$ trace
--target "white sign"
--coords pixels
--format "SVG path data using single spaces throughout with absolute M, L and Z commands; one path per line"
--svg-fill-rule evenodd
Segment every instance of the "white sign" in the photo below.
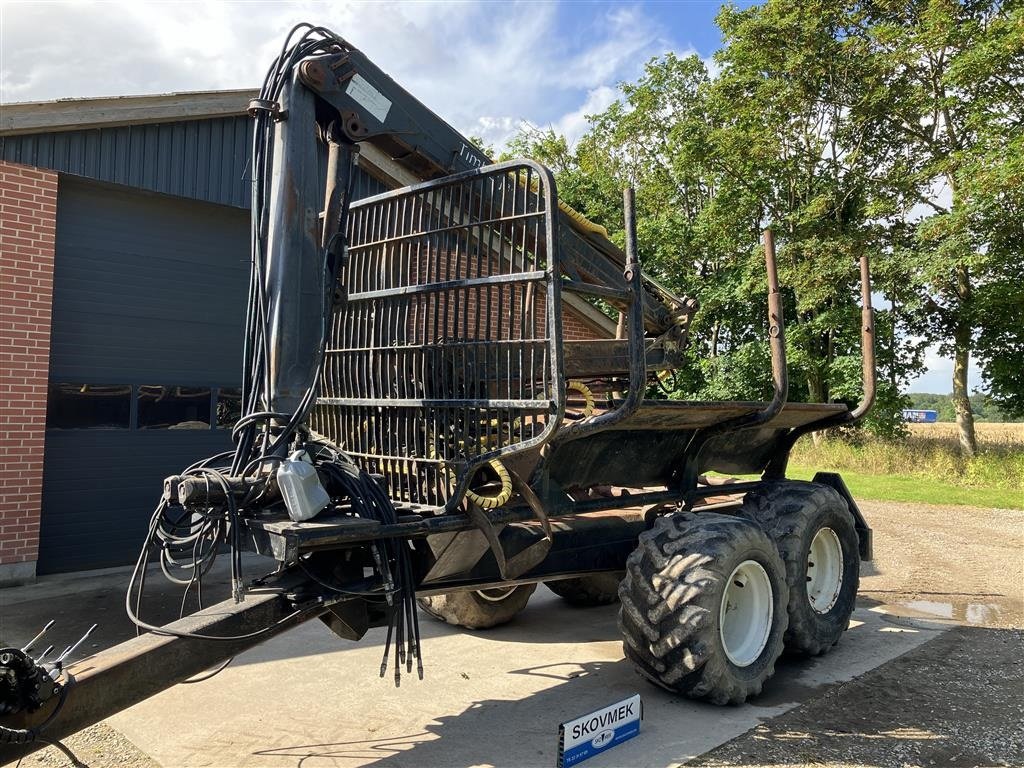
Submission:
M 392 102 L 370 84 L 367 80 L 357 73 L 351 79 L 346 89 L 346 94 L 350 96 L 359 104 L 370 112 L 379 122 L 383 123 L 388 115 Z
M 642 717 L 642 705 L 640 695 L 636 695 L 560 725 L 559 730 L 559 751 L 558 768 L 566 768 L 613 747 L 639 734 Z

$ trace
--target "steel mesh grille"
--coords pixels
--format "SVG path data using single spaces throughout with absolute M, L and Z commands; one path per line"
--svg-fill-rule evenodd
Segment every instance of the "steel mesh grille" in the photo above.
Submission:
M 348 303 L 334 315 L 317 404 L 310 420 L 313 429 L 327 435 L 372 472 L 384 475 L 394 501 L 453 508 L 474 471 L 490 459 L 539 444 L 555 429 L 560 412 L 557 376 L 559 365 L 556 270 L 552 213 L 556 208 L 553 185 L 545 168 L 516 162 L 448 178 L 364 200 L 351 206 L 347 272 Z

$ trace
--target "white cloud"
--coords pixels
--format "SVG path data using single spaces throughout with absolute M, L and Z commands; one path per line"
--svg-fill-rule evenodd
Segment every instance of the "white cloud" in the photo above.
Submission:
M 912 392 L 943 394 L 950 394 L 952 390 L 953 359 L 940 355 L 937 344 L 927 347 L 924 358 L 925 372 L 909 382 L 907 391 Z M 977 365 L 972 361 L 969 371 L 968 380 L 968 388 L 971 393 L 981 386 L 982 382 Z
M 586 131 L 589 126 L 588 116 L 602 112 L 615 101 L 618 95 L 618 90 L 609 86 L 603 85 L 588 92 L 585 100 L 581 106 L 564 115 L 552 125 L 556 133 L 566 136 L 570 144 L 576 142 Z
M 461 130 L 501 145 L 524 119 L 538 125 L 552 125 L 576 138 L 585 129 L 584 115 L 607 107 L 618 83 L 638 76 L 646 59 L 677 47 L 667 39 L 665 31 L 638 7 L 564 6 L 552 3 L 332 2 L 143 3 L 139 2 L 71 3 L 6 3 L 0 7 L 0 103 L 82 97 L 257 87 L 290 26 L 305 19 L 326 25 L 348 39 L 424 103 Z

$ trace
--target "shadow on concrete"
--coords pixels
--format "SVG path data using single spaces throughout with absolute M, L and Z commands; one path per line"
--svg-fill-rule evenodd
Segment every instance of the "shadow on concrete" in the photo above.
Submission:
M 639 687 L 643 685 L 626 660 L 615 661 L 545 665 L 514 670 L 509 674 L 537 676 L 556 681 L 555 685 L 516 701 L 492 699 L 479 700 L 457 715 L 438 717 L 422 731 L 391 738 L 300 744 L 255 751 L 253 757 L 283 757 L 296 766 L 317 765 L 345 765 L 351 762 L 376 766 L 415 766 L 488 765 L 497 768 L 521 768 L 534 765 L 552 766 L 555 752 L 558 722 L 588 711 L 586 702 L 601 701 L 604 705 L 612 702 L 623 688 L 616 684 L 621 678 Z M 509 722 L 522 723 L 531 719 L 520 716 L 525 711 L 533 711 L 546 726 L 526 731 L 511 731 Z M 669 694 L 642 688 L 645 698 L 671 698 Z M 582 709 L 563 716 L 571 702 L 579 702 Z M 564 686 L 572 683 L 572 695 L 568 696 Z M 624 747 L 615 750 L 620 757 L 625 757 Z
M 748 710 L 776 707 L 781 702 L 803 701 L 784 715 L 777 708 L 752 722 L 753 729 L 736 728 L 736 738 L 703 756 L 699 733 L 712 719 L 732 719 L 741 709 L 699 705 L 704 711 L 694 717 L 694 705 L 641 682 L 626 661 L 544 665 L 513 670 L 510 674 L 540 676 L 555 684 L 518 701 L 483 698 L 456 715 L 439 717 L 423 729 L 390 738 L 298 743 L 253 751 L 253 758 L 277 758 L 273 763 L 298 766 L 348 765 L 440 767 L 455 765 L 490 765 L 496 768 L 549 767 L 554 763 L 556 723 L 613 701 L 632 682 L 651 708 L 677 715 L 675 734 L 665 729 L 621 746 L 602 760 L 602 765 L 668 765 L 680 763 L 721 766 L 852 764 L 884 768 L 909 765 L 960 766 L 1024 764 L 1024 729 L 1019 718 L 1019 695 L 1023 685 L 1021 630 L 959 626 L 856 679 L 826 686 L 801 685 L 793 679 L 818 660 L 784 661 L 766 692 L 746 705 Z M 508 724 L 542 723 L 513 733 Z
M 672 765 L 692 759 L 702 752 L 776 716 L 798 702 L 813 701 L 827 691 L 849 684 L 831 677 L 835 656 L 811 659 L 785 657 L 778 662 L 776 674 L 763 693 L 741 708 L 695 703 L 650 685 L 636 674 L 631 663 L 622 658 L 613 661 L 551 663 L 508 670 L 506 674 L 541 678 L 548 687 L 518 699 L 480 699 L 456 715 L 437 717 L 422 729 L 387 738 L 320 742 L 309 741 L 253 751 L 254 758 L 276 758 L 278 763 L 300 766 L 327 765 L 417 766 L 490 765 L 500 768 L 537 765 L 551 767 L 555 758 L 557 724 L 609 703 L 634 690 L 642 693 L 649 716 L 644 730 L 650 737 L 621 745 L 605 765 Z M 495 640 L 538 643 L 539 631 L 554 643 L 618 640 L 614 606 L 585 611 L 590 620 L 585 628 L 568 619 L 576 612 L 558 600 L 547 600 L 521 614 L 521 621 L 492 632 Z M 920 633 L 935 627 L 935 623 L 913 619 L 888 621 L 883 617 L 870 626 L 872 633 L 903 632 Z M 432 637 L 458 631 L 435 622 Z M 848 654 L 862 638 L 849 637 L 842 645 Z M 861 608 L 877 605 L 874 601 L 865 601 Z

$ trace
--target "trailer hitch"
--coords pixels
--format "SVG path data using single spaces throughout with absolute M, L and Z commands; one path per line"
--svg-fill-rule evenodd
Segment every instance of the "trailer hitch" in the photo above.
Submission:
M 40 632 L 21 648 L 11 647 L 0 648 L 0 717 L 14 716 L 35 713 L 57 698 L 57 702 L 48 716 L 40 723 L 32 727 L 16 727 L 0 724 L 0 744 L 18 745 L 31 743 L 41 738 L 42 733 L 59 712 L 68 689 L 74 678 L 64 672 L 64 663 L 98 626 L 94 623 L 78 641 L 66 647 L 63 652 L 52 661 L 43 662 L 55 646 L 50 645 L 34 658 L 30 653 L 34 646 L 55 623 L 52 619 Z

